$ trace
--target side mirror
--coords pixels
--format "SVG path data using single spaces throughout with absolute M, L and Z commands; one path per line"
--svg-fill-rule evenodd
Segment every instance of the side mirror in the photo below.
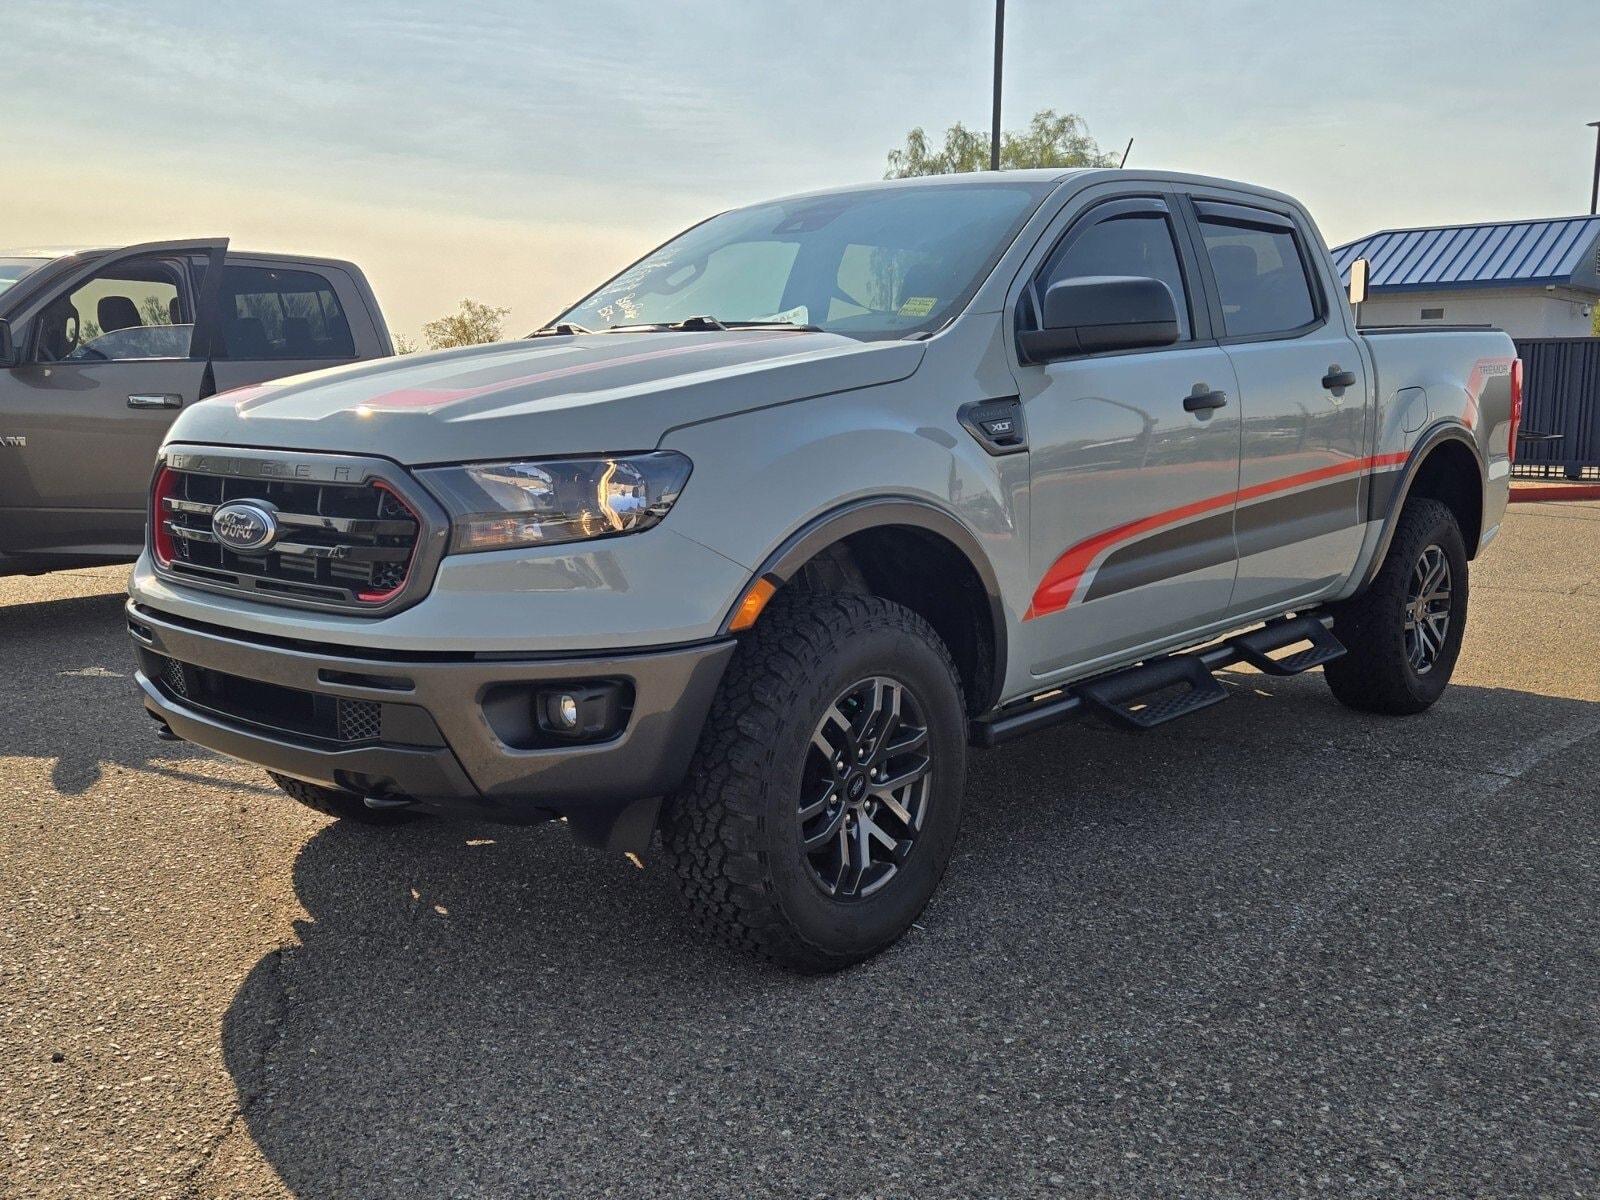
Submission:
M 1368 294 L 1370 263 L 1366 258 L 1358 258 L 1350 265 L 1349 302 L 1353 307 L 1366 301 Z
M 0 319 L 0 368 L 7 368 L 19 365 L 14 339 L 8 320 Z
M 1154 278 L 1097 276 L 1062 280 L 1050 286 L 1043 300 L 1042 329 L 1018 333 L 1019 350 L 1028 363 L 1044 363 L 1095 352 L 1161 347 L 1176 342 L 1180 333 L 1174 297 L 1166 284 Z

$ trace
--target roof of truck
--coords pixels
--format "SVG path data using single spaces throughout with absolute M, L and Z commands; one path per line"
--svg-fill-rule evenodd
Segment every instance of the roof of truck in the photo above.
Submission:
M 1358 258 L 1366 257 L 1370 264 L 1369 287 L 1373 292 L 1446 291 L 1469 288 L 1561 286 L 1600 293 L 1600 216 L 1568 217 L 1385 230 L 1332 249 L 1336 267 L 1348 279 L 1349 265 Z

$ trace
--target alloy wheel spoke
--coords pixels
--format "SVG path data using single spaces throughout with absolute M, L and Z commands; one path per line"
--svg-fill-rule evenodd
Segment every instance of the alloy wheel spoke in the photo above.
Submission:
M 799 816 L 802 824 L 810 821 L 823 812 L 831 802 L 835 802 L 838 795 L 838 787 L 836 782 L 830 781 L 816 800 L 802 806 L 799 811 Z
M 903 770 L 897 774 L 871 784 L 870 791 L 873 795 L 880 797 L 888 797 L 920 779 L 928 773 L 931 767 L 931 759 L 923 757 L 914 765 Z
M 927 731 L 925 727 L 909 726 L 902 722 L 897 737 L 883 748 L 880 760 L 886 761 L 920 748 L 927 742 Z
M 913 820 L 910 810 L 900 803 L 892 794 L 885 792 L 875 795 L 879 802 L 901 822 L 908 829 L 912 828 Z
M 885 831 L 869 816 L 863 814 L 859 821 L 859 826 L 864 832 L 865 838 L 878 840 L 893 854 L 898 850 L 899 842 Z
M 825 848 L 841 830 L 848 810 L 841 804 L 823 822 L 814 833 L 809 836 L 802 835 L 804 848 L 808 854 Z
M 843 835 L 850 847 L 851 857 L 842 889 L 846 895 L 859 895 L 862 881 L 871 862 L 870 844 L 864 822 L 858 820 L 852 825 L 846 825 Z

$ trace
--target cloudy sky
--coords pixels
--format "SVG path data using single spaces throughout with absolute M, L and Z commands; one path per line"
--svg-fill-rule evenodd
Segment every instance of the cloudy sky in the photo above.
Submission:
M 350 257 L 366 268 L 397 330 L 410 333 L 464 295 L 511 307 L 517 332 L 535 326 L 635 255 L 708 212 L 778 194 L 874 178 L 910 126 L 987 125 L 993 4 L 988 0 L 723 1 L 543 0 L 273 2 L 7 0 L 0 65 L 8 128 L 0 160 L 0 245 L 87 244 L 223 234 L 243 245 Z M 1344 0 L 1340 3 L 1269 0 L 1010 0 L 1006 84 L 1008 127 L 1042 106 L 1080 113 L 1108 149 L 1134 139 L 1131 163 L 1245 178 L 1299 194 L 1319 217 L 1331 243 L 1393 225 L 1573 214 L 1586 210 L 1600 100 L 1600 25 L 1593 0 Z

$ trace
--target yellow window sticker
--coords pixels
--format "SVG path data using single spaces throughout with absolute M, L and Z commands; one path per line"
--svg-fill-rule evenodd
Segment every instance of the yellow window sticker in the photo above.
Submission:
M 911 317 L 923 317 L 929 315 L 938 302 L 936 297 L 912 297 L 907 299 L 899 309 L 899 315 Z

